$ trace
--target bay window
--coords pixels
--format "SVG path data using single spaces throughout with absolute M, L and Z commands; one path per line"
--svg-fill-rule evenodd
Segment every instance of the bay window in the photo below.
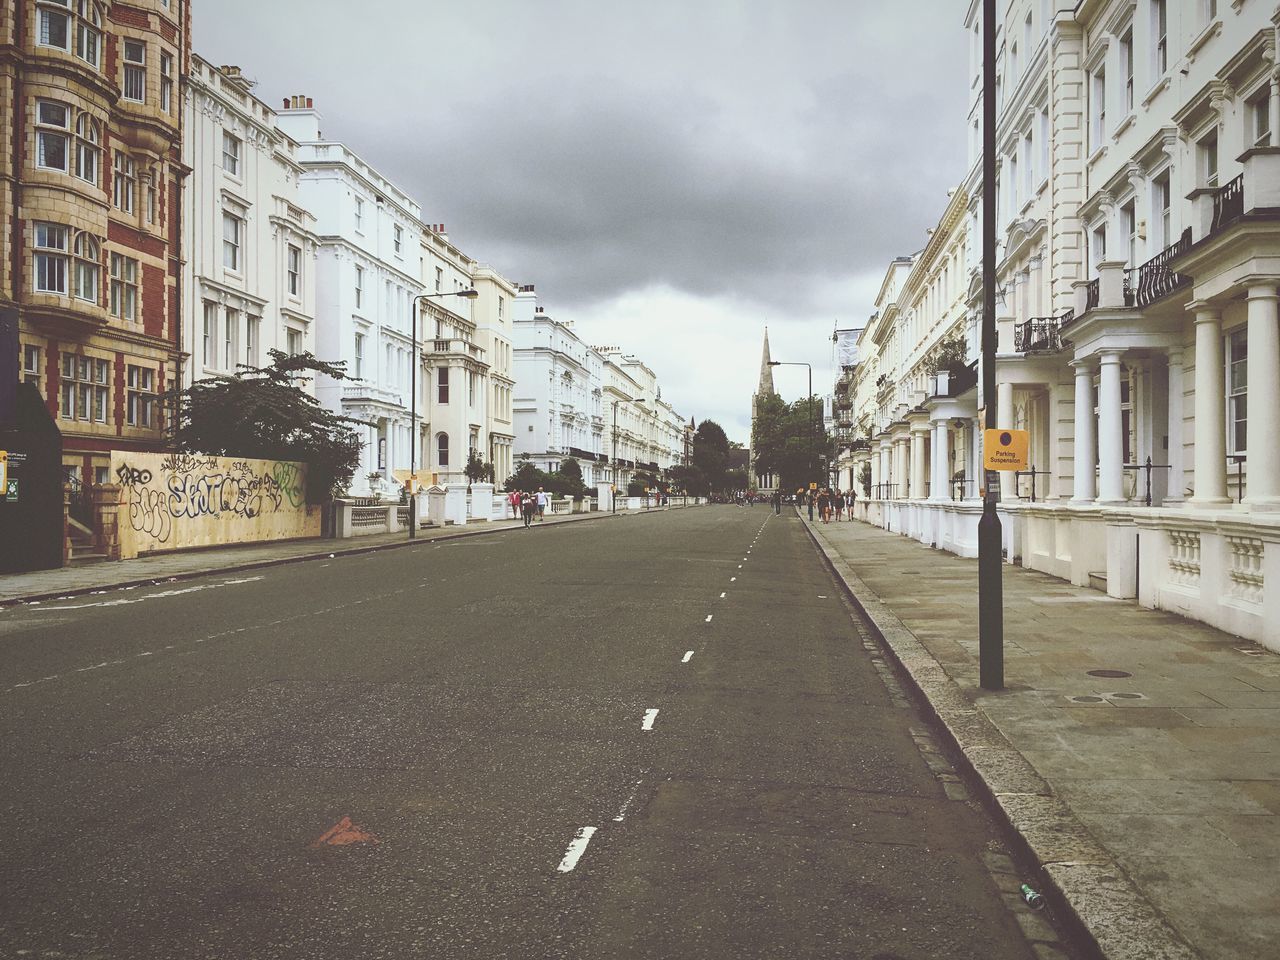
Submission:
M 35 238 L 34 267 L 35 289 L 40 292 L 66 295 L 68 291 L 68 227 L 37 221 L 34 225 Z

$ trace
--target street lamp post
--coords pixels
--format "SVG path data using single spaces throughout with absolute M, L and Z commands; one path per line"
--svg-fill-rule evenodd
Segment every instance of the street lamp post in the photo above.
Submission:
M 642 398 L 634 398 L 626 401 L 612 400 L 613 436 L 613 459 L 612 470 L 613 480 L 611 498 L 611 514 L 616 513 L 616 500 L 618 473 L 617 446 L 618 433 L 617 418 L 618 407 L 620 403 L 634 403 L 643 405 L 646 401 Z
M 409 539 L 416 539 L 416 494 L 414 488 L 417 475 L 415 463 L 416 453 L 416 389 L 418 362 L 417 333 L 418 301 L 449 296 L 457 296 L 470 300 L 476 299 L 479 295 L 476 289 L 461 290 L 420 295 L 413 297 L 411 312 L 411 395 L 409 509 Z
M 812 403 L 812 369 L 810 364 L 806 362 L 787 362 L 770 360 L 769 366 L 774 367 L 784 365 L 804 365 L 808 372 L 808 391 L 806 399 L 809 408 L 808 415 L 809 447 L 806 462 L 807 467 L 812 475 L 812 467 L 810 461 L 814 454 L 814 413 Z

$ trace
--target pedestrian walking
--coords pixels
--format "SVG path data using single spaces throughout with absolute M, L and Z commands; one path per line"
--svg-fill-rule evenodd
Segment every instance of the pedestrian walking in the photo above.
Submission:
M 521 494 L 521 507 L 524 524 L 524 528 L 529 528 L 536 512 L 537 506 L 535 496 L 531 493 L 526 491 Z
M 851 487 L 848 493 L 848 499 L 847 503 L 848 511 L 848 519 L 851 523 L 854 519 L 854 506 L 856 499 L 856 487 Z
M 507 501 L 512 513 L 512 518 L 516 519 L 520 518 L 521 512 L 521 493 L 518 489 L 510 492 L 507 498 Z
M 845 504 L 845 497 L 841 491 L 838 489 L 834 492 L 833 503 L 835 518 L 837 522 L 842 521 Z
M 825 487 L 817 493 L 817 504 L 819 517 L 822 523 L 827 524 L 830 519 L 831 497 L 830 493 Z
M 544 489 L 540 487 L 536 496 L 536 504 L 538 520 L 541 522 L 544 518 L 545 512 L 548 504 L 549 498 Z
M 808 518 L 811 523 L 814 519 L 815 498 L 814 491 L 811 490 L 804 494 L 807 507 Z
M 772 496 L 772 500 L 775 512 L 775 515 L 780 515 L 782 502 L 782 497 L 780 489 L 776 489 Z

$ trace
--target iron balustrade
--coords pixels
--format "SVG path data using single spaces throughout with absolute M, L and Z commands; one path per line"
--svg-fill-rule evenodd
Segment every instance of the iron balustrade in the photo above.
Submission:
M 1123 273 L 1122 292 L 1123 303 L 1127 307 L 1133 307 L 1135 304 L 1135 294 L 1132 283 L 1132 268 L 1126 268 Z
M 1049 476 L 1049 471 L 1039 471 L 1032 465 L 1031 469 L 1024 471 L 1014 471 L 1015 487 L 1019 486 L 1018 481 L 1023 477 L 1030 477 L 1031 481 L 1030 492 L 1029 497 L 1023 495 L 1019 492 L 1017 495 L 1018 499 L 1028 499 L 1033 503 L 1037 502 L 1036 476 Z
M 1187 252 L 1192 244 L 1191 229 L 1188 227 L 1177 241 L 1138 268 L 1138 282 L 1135 301 L 1137 307 L 1145 307 L 1191 283 L 1191 278 L 1173 271 L 1169 266 L 1170 262 Z
M 1147 507 L 1151 507 L 1153 502 L 1152 489 L 1152 471 L 1158 469 L 1171 469 L 1171 465 L 1153 464 L 1152 459 L 1149 455 L 1143 464 L 1123 464 L 1123 469 L 1128 470 L 1145 471 L 1145 493 L 1144 502 Z
M 1242 173 L 1216 191 L 1213 196 L 1213 215 L 1210 229 L 1211 233 L 1216 232 L 1223 227 L 1243 215 L 1243 175 Z
M 68 500 L 68 511 L 71 517 L 85 527 L 92 529 L 94 525 L 93 507 L 89 488 L 71 468 L 64 467 L 64 483 Z
M 1226 458 L 1236 466 L 1236 503 L 1242 502 L 1244 490 L 1243 466 L 1247 459 L 1247 454 L 1231 454 Z
M 1031 318 L 1015 326 L 1015 351 L 1020 353 L 1035 352 L 1057 352 L 1063 348 L 1059 332 L 1061 327 L 1069 324 L 1074 318 L 1074 314 L 1069 312 L 1061 317 L 1047 317 Z
M 961 501 L 976 498 L 976 481 L 962 478 L 951 480 L 951 499 L 954 501 Z
M 1086 310 L 1090 310 L 1095 308 L 1099 305 L 1100 285 L 1100 280 L 1097 277 L 1089 282 L 1086 288 Z

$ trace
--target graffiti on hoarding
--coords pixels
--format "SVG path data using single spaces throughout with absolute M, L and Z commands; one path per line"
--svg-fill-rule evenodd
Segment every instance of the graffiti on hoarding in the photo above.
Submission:
M 153 476 L 150 470 L 133 468 L 126 464 L 117 469 L 117 479 L 126 492 L 130 524 L 134 530 L 162 543 L 168 541 L 172 528 L 172 520 L 166 508 L 166 498 L 164 492 L 150 487 Z

